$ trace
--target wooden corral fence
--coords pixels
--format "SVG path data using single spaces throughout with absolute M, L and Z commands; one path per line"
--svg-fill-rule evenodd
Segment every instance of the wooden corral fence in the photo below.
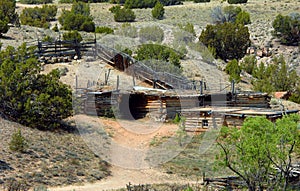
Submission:
M 44 59 L 48 58 L 55 57 L 71 57 L 72 59 L 76 56 L 79 60 L 82 56 L 84 51 L 85 52 L 89 52 L 94 53 L 95 43 L 96 45 L 96 39 L 91 40 L 83 42 L 80 42 L 76 40 L 57 40 L 49 42 L 45 42 L 38 40 L 37 43 L 37 49 L 36 54 L 40 59 L 42 61 L 47 61 Z
M 95 48 L 97 57 L 101 59 L 119 70 L 123 71 L 150 84 L 155 88 L 166 89 L 192 89 L 196 86 L 189 80 L 185 77 L 172 74 L 165 72 L 157 72 L 152 69 L 141 62 L 136 60 L 130 56 L 126 54 L 112 48 L 97 43 Z

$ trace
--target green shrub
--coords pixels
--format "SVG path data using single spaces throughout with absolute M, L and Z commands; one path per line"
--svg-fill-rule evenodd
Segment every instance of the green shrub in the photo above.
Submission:
M 141 42 L 145 42 L 150 41 L 155 42 L 159 42 L 159 43 L 163 41 L 164 37 L 164 33 L 163 29 L 162 29 L 158 26 L 147 26 L 149 27 L 144 27 L 140 29 L 139 33 L 139 37 Z
M 70 11 L 63 10 L 63 12 L 59 18 L 59 21 L 62 26 L 63 29 L 68 30 L 74 30 L 90 32 L 94 32 L 95 30 L 95 25 L 93 21 L 93 19 L 90 15 L 90 9 L 89 4 L 82 2 L 74 2 Z
M 186 25 L 178 24 L 178 25 L 180 29 L 185 31 L 188 32 L 194 36 L 196 36 L 196 31 L 195 33 L 194 25 L 193 24 L 188 22 L 189 23 L 184 24 Z
M 83 40 L 81 34 L 77 31 L 69 31 L 71 32 L 67 32 L 63 34 L 63 40 L 74 41 L 81 42 Z
M 19 0 L 20 3 L 27 4 L 42 4 L 53 3 L 53 0 Z
M 245 11 L 241 11 L 241 13 L 240 11 L 236 17 L 235 23 L 239 24 L 246 25 L 251 23 L 250 16 L 250 14 L 249 13 Z
M 22 12 L 20 16 L 21 23 L 24 25 L 28 25 L 37 27 L 48 28 L 50 27 L 50 21 L 54 20 L 56 16 L 57 12 L 57 7 L 54 5 L 43 5 L 40 9 L 39 7 L 31 8 L 25 8 Z
M 159 2 L 165 6 L 173 5 L 177 5 L 182 4 L 182 1 L 180 0 L 148 0 L 126 0 L 124 6 L 127 8 L 152 8 L 157 4 L 155 3 Z
M 95 32 L 95 23 L 93 21 L 89 20 L 85 20 L 84 22 L 80 27 L 80 31 L 93 32 Z
M 126 8 L 119 8 L 121 9 L 116 9 L 114 13 L 114 20 L 117 22 L 132 22 L 134 21 L 136 17 L 134 12 L 133 11 L 133 10 Z
M 28 145 L 27 141 L 23 135 L 22 136 L 21 129 L 19 129 L 13 133 L 11 137 L 11 142 L 10 140 L 9 146 L 10 150 L 18 152 L 25 152 L 28 147 Z
M 181 30 L 178 31 L 178 30 L 174 32 L 174 42 L 175 44 L 184 46 L 194 41 L 196 36 L 196 33 L 194 29 L 194 25 L 192 23 L 188 23 L 184 25 L 180 24 L 178 24 L 178 25 Z
M 153 8 L 155 5 L 157 1 L 158 0 L 126 0 L 124 6 L 127 8 Z
M 210 0 L 193 0 L 194 3 L 201 3 L 206 2 L 210 2 Z
M 300 45 L 300 20 L 300 15 L 299 13 L 295 13 L 288 16 L 284 16 L 280 14 L 276 16 L 276 17 L 272 24 L 274 31 L 273 35 L 277 37 L 281 40 L 281 43 L 289 45 L 296 45 L 296 46 Z
M 1 114 L 7 118 L 25 125 L 42 129 L 52 129 L 60 126 L 63 119 L 70 116 L 72 113 L 72 95 L 69 87 L 59 81 L 59 70 L 54 70 L 45 75 L 40 73 L 41 69 L 40 64 L 34 55 L 34 48 L 26 48 L 26 44 L 24 44 L 17 49 L 10 46 L 7 49 L 0 52 L 0 102 Z
M 289 99 L 290 101 L 300 104 L 300 84 L 297 84 L 299 85 L 295 88 L 296 89 L 292 91 L 292 94 L 290 98 Z M 298 78 L 298 81 L 300 81 L 300 78 Z
M 112 13 L 115 13 L 121 9 L 121 6 L 119 5 L 117 5 L 112 7 L 108 10 Z
M 15 12 L 16 8 L 16 1 L 6 0 L 1 0 L 0 3 L 0 36 L 1 38 L 2 34 L 8 32 L 9 28 L 9 23 L 15 24 L 19 24 L 18 14 Z
M 286 63 L 282 55 L 281 57 L 274 57 L 272 60 L 272 64 L 267 65 L 266 67 L 264 63 L 262 63 L 257 67 L 253 73 L 253 77 L 256 79 L 252 81 L 253 86 L 255 91 L 267 92 L 270 93 L 276 91 L 293 91 L 297 85 L 299 81 L 299 77 L 294 69 L 290 68 L 289 67 Z
M 99 27 L 101 26 L 97 26 L 95 30 L 96 33 L 99 33 L 110 34 L 114 33 L 114 30 L 113 29 L 109 27 L 103 26 Z
M 241 79 L 240 76 L 241 71 L 241 67 L 239 65 L 238 61 L 235 59 L 231 60 L 226 66 L 226 70 L 225 68 L 226 73 L 230 75 L 229 81 L 235 80 L 236 83 L 239 83 Z
M 247 3 L 247 0 L 228 0 L 228 3 L 231 4 L 238 4 Z
M 109 2 L 109 0 L 59 0 L 60 3 L 71 3 L 78 2 L 93 3 L 97 3 L 100 2 L 98 3 L 105 2 Z
M 224 22 L 226 23 L 214 25 L 207 25 L 205 30 L 203 30 L 198 40 L 204 44 L 207 48 L 208 46 L 213 47 L 216 51 L 216 56 L 224 60 L 231 59 L 239 59 L 243 57 L 246 53 L 247 49 L 250 45 L 250 34 L 248 28 L 242 25 L 230 23 Z
M 164 6 L 179 5 L 184 4 L 181 2 L 185 0 L 159 0 Z
M 257 66 L 257 60 L 255 56 L 253 55 L 249 55 L 251 56 L 245 56 L 242 61 L 241 63 L 241 67 L 246 73 L 247 71 L 247 73 L 252 75 L 255 70 L 256 70 Z
M 155 4 L 155 5 L 151 12 L 153 17 L 153 18 L 158 19 L 162 19 L 164 15 L 165 12 L 164 7 L 159 1 Z
M 181 118 L 177 112 L 173 120 L 173 123 L 178 124 L 179 124 L 179 123 L 181 120 Z
M 8 22 L 7 20 L 3 19 L 4 20 L 0 20 L 0 37 L 4 34 L 2 33 L 7 33 L 9 29 Z
M 250 23 L 250 14 L 247 12 L 243 11 L 240 7 L 236 6 L 230 6 L 232 5 L 221 8 L 220 6 L 214 7 L 211 13 L 211 17 L 213 21 L 213 23 L 217 24 L 221 24 L 227 22 L 236 23 L 245 25 Z
M 136 53 L 137 54 L 136 57 L 137 60 L 150 60 L 154 59 L 155 60 L 159 60 L 167 62 L 169 62 L 175 66 L 179 68 L 181 67 L 180 64 L 180 59 L 184 57 L 184 55 L 180 55 L 180 54 L 169 47 L 157 44 L 144 44 L 140 46 L 139 47 Z

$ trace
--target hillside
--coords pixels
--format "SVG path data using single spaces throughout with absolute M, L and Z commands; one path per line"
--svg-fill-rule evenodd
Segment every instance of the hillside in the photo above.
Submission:
M 54 186 L 86 182 L 91 182 L 102 179 L 110 174 L 109 165 L 93 153 L 89 149 L 81 137 L 74 128 L 68 130 L 62 130 L 55 132 L 41 131 L 23 126 L 13 122 L 0 118 L 0 137 L 1 141 L 0 164 L 0 183 L 7 186 L 10 184 L 10 180 L 16 180 L 31 186 L 41 185 Z M 28 142 L 28 149 L 23 153 L 14 152 L 9 149 L 9 144 L 11 139 L 11 135 L 18 129 L 21 129 L 22 134 Z

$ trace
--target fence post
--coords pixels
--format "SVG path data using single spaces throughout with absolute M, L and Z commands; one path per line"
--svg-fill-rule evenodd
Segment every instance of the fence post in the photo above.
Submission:
M 203 82 L 204 81 L 200 80 L 200 95 L 204 94 L 203 93 Z
M 117 85 L 116 90 L 119 90 L 119 75 L 117 75 Z

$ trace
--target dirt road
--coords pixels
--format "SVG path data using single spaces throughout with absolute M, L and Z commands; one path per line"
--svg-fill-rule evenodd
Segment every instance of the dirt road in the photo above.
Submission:
M 112 167 L 112 176 L 98 182 L 92 184 L 90 183 L 83 185 L 75 186 L 75 185 L 63 187 L 50 188 L 50 191 L 74 191 L 72 190 L 79 191 L 104 191 L 114 189 L 125 188 L 126 184 L 130 183 L 135 185 L 142 184 L 149 184 L 172 183 L 180 183 L 184 184 L 193 183 L 197 183 L 196 181 L 190 180 L 186 178 L 180 177 L 173 174 L 168 174 L 164 172 L 159 169 L 153 169 L 135 170 L 125 169 L 118 167 Z

